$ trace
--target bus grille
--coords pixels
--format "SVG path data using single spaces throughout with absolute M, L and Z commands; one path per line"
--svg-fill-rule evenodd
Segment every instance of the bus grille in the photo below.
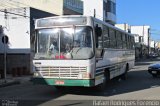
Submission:
M 39 71 L 43 77 L 56 78 L 72 78 L 75 79 L 73 78 L 77 79 L 79 75 L 79 73 L 83 73 L 87 72 L 87 68 L 85 67 L 36 67 L 36 71 Z

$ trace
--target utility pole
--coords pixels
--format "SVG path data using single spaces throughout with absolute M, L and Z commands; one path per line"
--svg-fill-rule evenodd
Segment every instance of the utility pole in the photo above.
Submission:
M 94 17 L 96 17 L 96 10 L 94 8 Z
M 154 53 L 156 53 L 156 42 L 154 40 Z
M 144 26 L 143 24 L 143 28 L 142 35 L 143 33 L 142 41 L 142 45 L 141 52 L 143 58 L 145 51 L 143 50 L 144 46 Z
M 150 49 L 150 29 L 148 29 L 148 55 L 149 57 Z M 154 46 L 155 46 L 155 45 L 154 44 Z

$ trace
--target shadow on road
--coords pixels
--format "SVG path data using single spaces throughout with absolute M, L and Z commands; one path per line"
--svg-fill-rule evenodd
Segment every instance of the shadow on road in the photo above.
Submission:
M 107 89 L 103 92 L 96 91 L 96 90 L 92 88 L 77 87 L 67 88 L 69 89 L 65 90 L 65 94 L 83 95 L 96 96 L 107 96 L 105 97 L 111 96 L 127 93 L 129 93 L 142 90 L 147 89 L 151 89 L 149 88 L 160 86 L 160 81 L 159 81 L 160 79 L 158 78 L 152 78 L 152 77 L 146 70 L 142 70 L 140 71 L 133 71 L 129 72 L 128 79 L 124 81 L 125 80 L 122 80 L 114 79 L 108 82 L 106 88 Z
M 136 66 L 147 65 L 149 65 L 153 63 L 151 62 L 144 62 L 146 63 L 141 62 L 137 64 L 136 65 Z
M 136 60 L 136 63 L 146 62 L 144 63 L 149 62 L 154 62 L 152 61 L 156 62 L 160 61 L 160 57 L 156 58 L 154 58 L 142 59 Z

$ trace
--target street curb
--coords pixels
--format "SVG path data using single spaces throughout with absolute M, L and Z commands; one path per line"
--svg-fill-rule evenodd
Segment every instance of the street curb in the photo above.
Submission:
M 20 81 L 12 81 L 14 82 L 9 82 L 1 84 L 0 83 L 0 88 L 9 86 L 13 85 L 20 84 Z

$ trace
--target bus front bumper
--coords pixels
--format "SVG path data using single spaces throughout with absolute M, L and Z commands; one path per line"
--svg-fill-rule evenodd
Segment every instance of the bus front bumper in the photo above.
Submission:
M 95 80 L 93 79 L 62 79 L 48 78 L 32 78 L 32 82 L 35 84 L 43 84 L 48 85 L 63 86 L 78 86 L 91 87 L 95 85 Z

